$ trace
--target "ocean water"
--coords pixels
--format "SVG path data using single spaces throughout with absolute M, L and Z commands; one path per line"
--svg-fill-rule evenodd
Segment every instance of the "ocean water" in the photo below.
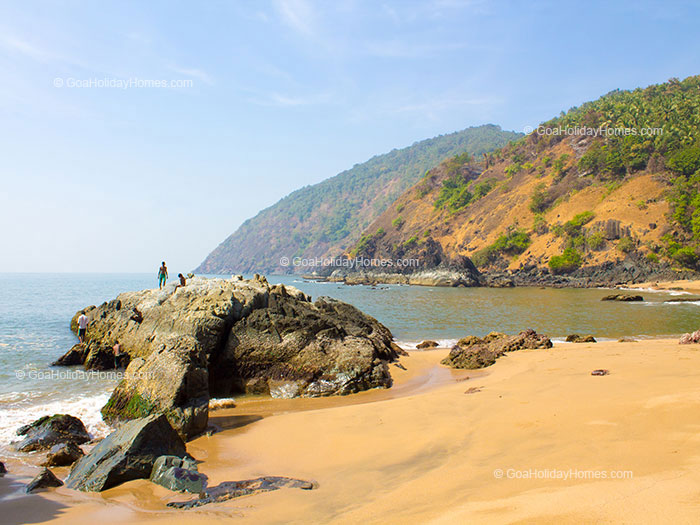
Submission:
M 314 297 L 329 296 L 351 303 L 388 326 L 399 344 L 410 349 L 423 339 L 433 339 L 446 346 L 466 335 L 484 335 L 491 331 L 514 333 L 529 327 L 556 339 L 563 339 L 569 333 L 592 334 L 602 340 L 628 336 L 646 338 L 677 335 L 700 328 L 700 302 L 664 302 L 682 294 L 644 291 L 645 303 L 600 302 L 608 290 L 549 289 L 527 288 L 504 289 L 411 287 L 398 285 L 348 286 L 336 283 L 311 282 L 297 277 L 269 276 L 268 281 L 293 285 Z M 54 368 L 49 365 L 78 341 L 69 328 L 70 319 L 77 310 L 92 304 L 98 305 L 125 291 L 156 287 L 156 274 L 0 274 L 0 448 L 12 440 L 17 427 L 46 414 L 69 413 L 81 418 L 95 436 L 103 435 L 110 429 L 101 421 L 99 410 L 120 378 L 119 372 L 86 372 L 79 368 Z

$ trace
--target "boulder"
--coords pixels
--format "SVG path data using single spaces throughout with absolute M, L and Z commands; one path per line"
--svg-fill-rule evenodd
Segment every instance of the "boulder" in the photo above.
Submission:
M 609 301 L 632 302 L 640 302 L 645 301 L 641 295 L 621 294 L 612 294 L 603 297 L 600 301 Z
M 0 477 L 4 477 L 4 476 L 7 472 L 7 470 L 3 462 L 0 462 Z
M 84 455 L 84 453 L 80 447 L 73 443 L 60 443 L 52 446 L 43 465 L 46 466 L 68 466 L 74 463 Z
M 342 302 L 321 298 L 314 302 L 298 289 L 281 285 L 271 286 L 264 277 L 257 276 L 250 280 L 192 278 L 185 287 L 175 288 L 174 284 L 158 289 L 124 293 L 98 307 L 90 307 L 76 313 L 70 326 L 75 330 L 78 315 L 85 313 L 89 319 L 85 349 L 76 350 L 64 360 L 72 363 L 83 354 L 85 366 L 101 368 L 118 366 L 113 357 L 115 345 L 130 359 L 124 378 L 117 387 L 102 412 L 105 420 L 114 423 L 157 413 L 165 414 L 174 428 L 187 439 L 206 431 L 209 399 L 249 392 L 267 394 L 280 381 L 300 385 L 293 395 L 304 396 L 343 394 L 392 384 L 387 364 L 398 356 L 388 329 L 369 316 Z
M 60 479 L 56 477 L 54 473 L 47 468 L 44 468 L 40 474 L 39 474 L 27 485 L 26 490 L 27 493 L 33 493 L 48 488 L 58 487 L 63 485 L 63 483 Z
M 688 333 L 684 334 L 680 337 L 679 344 L 689 344 L 700 343 L 700 330 L 699 330 L 692 333 Z
M 26 452 L 49 449 L 53 446 L 60 443 L 70 443 L 78 445 L 88 442 L 90 437 L 82 421 L 74 416 L 63 414 L 58 414 L 51 416 L 45 416 L 16 430 L 19 436 L 25 436 L 23 440 L 13 444 L 18 451 Z
M 100 442 L 91 452 L 76 462 L 66 482 L 67 487 L 78 490 L 90 492 L 101 491 L 133 479 L 149 478 L 155 462 L 158 457 L 165 455 L 184 457 L 187 450 L 182 439 L 169 423 L 165 415 L 154 415 L 127 422 Z
M 85 362 L 88 351 L 86 346 L 82 343 L 76 344 L 67 352 L 56 361 L 52 363 L 52 366 L 70 366 L 81 365 Z
M 516 335 L 512 336 L 493 332 L 482 338 L 474 336 L 469 336 L 459 340 L 442 363 L 454 368 L 467 369 L 483 368 L 492 365 L 497 358 L 508 352 L 524 349 L 540 349 L 552 347 L 552 342 L 548 337 L 538 334 L 533 330 L 529 329 L 523 331 Z
M 155 462 L 149 480 L 170 490 L 181 492 L 187 492 L 199 494 L 205 489 L 207 482 L 207 476 L 198 472 L 196 462 L 190 458 L 182 458 L 175 456 L 160 456 Z
M 577 343 L 597 343 L 596 339 L 591 335 L 582 336 L 578 334 L 571 334 L 566 337 L 566 342 Z
M 438 347 L 438 343 L 429 339 L 418 344 L 416 347 L 418 349 L 434 348 Z

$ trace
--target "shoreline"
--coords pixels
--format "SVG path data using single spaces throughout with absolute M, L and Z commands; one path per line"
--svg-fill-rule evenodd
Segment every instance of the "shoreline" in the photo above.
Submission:
M 695 345 L 680 346 L 675 338 L 628 343 L 558 344 L 547 350 L 523 350 L 508 354 L 486 369 L 457 371 L 457 376 L 431 378 L 430 370 L 444 368 L 438 363 L 448 350 L 413 351 L 401 360 L 407 370 L 392 366 L 396 386 L 342 397 L 282 400 L 242 400 L 236 408 L 215 410 L 211 420 L 230 426 L 217 434 L 197 438 L 187 445 L 212 483 L 267 475 L 288 475 L 316 481 L 320 487 L 315 491 L 282 490 L 184 511 L 166 509 L 165 502 L 189 499 L 140 479 L 99 494 L 82 494 L 60 488 L 52 492 L 0 501 L 0 508 L 11 524 L 23 521 L 66 523 L 122 523 L 126 521 L 200 523 L 236 518 L 252 523 L 289 522 L 451 522 L 467 520 L 476 523 L 527 521 L 562 523 L 613 521 L 624 519 L 690 521 L 700 510 L 693 497 L 700 482 L 700 441 L 695 437 L 700 395 L 693 370 L 700 364 L 700 353 Z M 632 470 L 632 479 L 498 479 L 493 469 Z M 610 369 L 609 376 L 595 377 L 589 373 L 596 368 Z M 5 493 L 9 482 L 7 475 L 1 482 Z

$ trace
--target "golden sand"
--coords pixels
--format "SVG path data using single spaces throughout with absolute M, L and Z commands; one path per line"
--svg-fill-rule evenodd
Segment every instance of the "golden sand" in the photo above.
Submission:
M 393 389 L 330 399 L 251 400 L 213 414 L 212 422 L 227 429 L 193 441 L 187 446 L 213 484 L 265 475 L 281 475 L 317 481 L 318 490 L 285 489 L 185 511 L 166 509 L 165 502 L 188 499 L 139 479 L 100 494 L 80 494 L 61 488 L 51 492 L 0 502 L 3 522 L 110 523 L 206 523 L 234 519 L 244 523 L 696 523 L 700 517 L 700 346 L 678 346 L 676 339 L 627 343 L 559 344 L 549 350 L 520 351 L 507 355 L 484 371 L 449 371 L 438 364 L 447 350 L 414 352 L 400 361 L 407 370 L 391 367 L 397 384 Z M 609 369 L 609 376 L 591 376 L 592 369 Z M 7 477 L 0 486 L 0 493 L 7 492 Z

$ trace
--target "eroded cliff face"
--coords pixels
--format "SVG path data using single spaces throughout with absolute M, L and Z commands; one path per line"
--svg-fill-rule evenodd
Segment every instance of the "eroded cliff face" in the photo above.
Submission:
M 207 428 L 209 398 L 248 392 L 284 397 L 342 394 L 392 385 L 387 363 L 397 357 L 390 331 L 377 321 L 348 304 L 325 297 L 311 303 L 311 298 L 295 288 L 268 284 L 265 277 L 257 277 L 251 280 L 193 278 L 185 287 L 122 293 L 115 300 L 77 312 L 71 324 L 75 330 L 77 317 L 84 312 L 89 318 L 86 343 L 73 348 L 58 364 L 83 364 L 100 368 L 112 368 L 120 363 L 114 356 L 115 344 L 129 362 L 124 379 L 117 387 L 103 411 L 106 421 L 136 418 L 159 412 L 166 414 L 173 427 L 186 437 L 192 437 Z

